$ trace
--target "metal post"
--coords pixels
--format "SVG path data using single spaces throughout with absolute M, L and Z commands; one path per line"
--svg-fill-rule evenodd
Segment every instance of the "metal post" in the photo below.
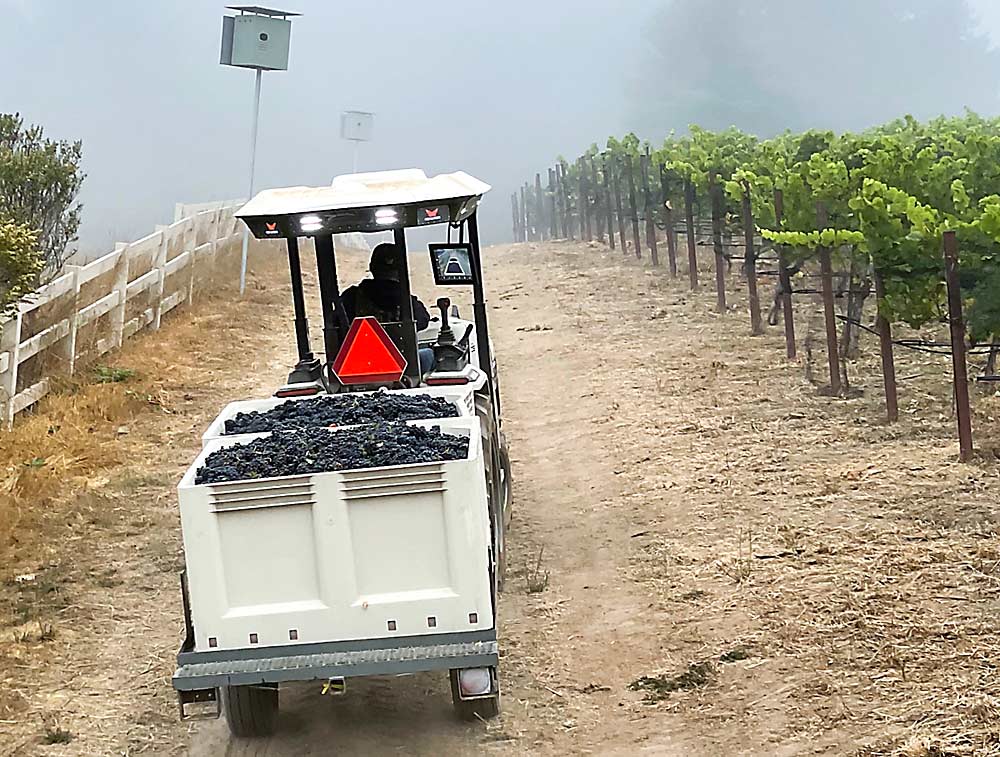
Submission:
M 711 205 L 712 225 L 712 234 L 714 254 L 717 297 L 717 308 L 720 313 L 726 313 L 727 307 L 725 284 L 724 255 L 722 235 L 723 231 L 723 220 L 724 208 L 723 191 L 718 179 L 717 174 L 713 172 L 709 177 L 709 188 Z
M 352 173 L 356 174 L 358 171 L 358 166 L 359 150 L 360 140 L 353 140 L 353 152 Z
M 606 215 L 603 211 L 603 199 L 601 195 L 601 184 L 599 180 L 596 165 L 594 158 L 588 160 L 590 171 L 590 181 L 593 188 L 594 196 L 594 209 L 596 225 L 597 238 L 599 242 L 604 242 L 604 228 Z
M 294 322 L 299 363 L 311 362 L 314 358 L 310 345 L 308 320 L 306 314 L 298 242 L 297 238 L 291 237 L 287 239 L 287 250 L 293 299 L 294 317 Z
M 251 134 L 248 202 L 253 197 L 254 187 L 255 161 L 258 130 L 260 98 L 262 78 L 262 69 L 256 69 L 253 112 Z M 239 292 L 242 297 L 245 293 L 248 258 L 249 228 L 244 224 L 242 243 L 240 282 Z
M 780 298 L 782 306 L 786 347 L 786 355 L 789 360 L 796 360 L 796 344 L 794 326 L 794 317 L 792 303 L 792 290 L 791 277 L 787 262 L 787 256 L 784 248 L 779 246 L 778 251 Z M 774 189 L 774 206 L 776 221 L 776 228 L 781 230 L 783 219 L 783 191 L 779 189 Z
M 579 184 L 579 199 L 581 222 L 581 234 L 586 242 L 590 243 L 593 239 L 591 223 L 589 198 L 588 194 L 585 161 L 583 157 L 578 160 Z
M 747 278 L 751 325 L 751 334 L 755 336 L 764 334 L 762 323 L 757 281 L 756 252 L 754 245 L 756 229 L 752 212 L 751 200 L 749 188 L 744 184 L 742 203 L 743 222 L 745 231 L 745 255 L 744 266 Z
M 687 243 L 690 287 L 691 291 L 696 291 L 699 287 L 697 261 L 696 238 L 695 233 L 694 212 L 695 188 L 691 178 L 685 178 L 684 184 L 685 204 L 686 242 Z
M 644 211 L 646 218 L 646 226 L 647 244 L 649 248 L 653 265 L 658 266 L 659 262 L 658 246 L 656 237 L 655 216 L 648 174 L 650 159 L 648 152 L 640 156 L 640 165 L 642 176 L 642 186 L 644 206 Z
M 877 312 L 876 323 L 876 329 L 879 335 L 887 418 L 889 423 L 894 423 L 898 421 L 898 402 L 891 327 L 889 322 L 882 313 L 885 296 L 884 280 L 880 271 L 876 270 L 873 273 L 875 287 Z
M 822 295 L 824 310 L 828 357 L 831 383 L 830 387 L 831 393 L 838 396 L 841 392 L 841 379 L 834 296 L 833 292 L 831 250 L 825 246 L 818 249 L 821 268 Z M 821 203 L 817 203 L 817 229 L 821 231 L 828 226 L 828 213 L 826 207 Z
M 944 232 L 945 277 L 946 281 L 953 364 L 954 396 L 960 448 L 960 461 L 965 462 L 971 459 L 973 452 L 973 444 L 966 355 L 965 330 L 962 308 L 957 241 L 956 232 L 952 230 Z
M 626 154 L 625 159 L 625 169 L 627 173 L 628 181 L 629 202 L 631 210 L 632 227 L 635 246 L 635 252 L 637 259 L 641 259 L 641 251 L 640 236 L 636 198 L 635 182 L 631 155 Z
M 676 236 L 674 225 L 673 209 L 670 203 L 669 190 L 669 182 L 666 170 L 664 165 L 660 163 L 659 170 L 661 187 L 663 198 L 664 217 L 666 229 L 666 236 L 669 266 L 672 278 L 676 278 L 678 273 L 676 255 Z
M 618 230 L 621 247 L 624 254 L 628 253 L 628 243 L 626 237 L 625 222 L 623 208 L 621 184 L 621 165 L 617 158 L 612 157 L 614 188 Z
M 612 195 L 610 175 L 610 168 L 609 155 L 605 154 L 603 158 L 603 184 L 608 235 L 608 242 L 611 250 L 616 250 L 614 226 L 614 211 L 612 205 Z

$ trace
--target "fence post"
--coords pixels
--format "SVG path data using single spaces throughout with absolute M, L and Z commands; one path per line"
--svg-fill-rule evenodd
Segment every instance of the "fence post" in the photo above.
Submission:
M 585 241 L 589 243 L 593 241 L 590 212 L 590 207 L 584 157 L 578 159 L 579 185 L 579 201 L 581 221 L 581 233 Z
M 693 292 L 699 289 L 694 211 L 695 189 L 692 181 L 689 177 L 684 180 L 686 239 L 688 254 L 690 288 Z
M 747 279 L 751 326 L 751 335 L 755 336 L 762 335 L 764 331 L 762 323 L 757 278 L 755 239 L 756 228 L 753 215 L 749 188 L 744 182 L 742 202 L 743 223 L 745 232 L 745 250 L 744 263 Z
M 65 339 L 64 354 L 68 375 L 72 376 L 75 372 L 76 350 L 79 320 L 79 304 L 80 282 L 79 273 L 82 266 L 74 265 L 65 265 L 63 271 L 72 274 L 71 309 L 68 317 L 69 323 L 69 331 Z
M 115 251 L 118 256 L 114 270 L 115 275 L 114 288 L 118 295 L 118 302 L 112 313 L 112 341 L 116 349 L 121 348 L 123 342 L 127 300 L 127 287 L 129 279 L 128 243 L 115 243 Z
M 641 259 L 641 251 L 640 236 L 636 198 L 636 193 L 633 166 L 631 155 L 625 154 L 625 169 L 627 173 L 628 183 L 629 202 L 630 206 L 633 235 L 635 247 L 635 252 L 637 259 Z
M 660 164 L 658 167 L 663 198 L 664 217 L 666 228 L 666 235 L 668 259 L 669 266 L 672 278 L 676 278 L 678 273 L 676 255 L 676 235 L 674 224 L 673 209 L 670 202 L 669 191 L 669 180 L 667 174 L 665 164 Z
M 875 287 L 877 312 L 876 327 L 879 336 L 887 419 L 890 424 L 898 421 L 898 401 L 891 326 L 888 320 L 883 314 L 883 306 L 885 298 L 885 289 L 883 276 L 876 268 L 873 273 Z
M 778 252 L 779 278 L 779 286 L 786 344 L 786 357 L 790 360 L 796 360 L 796 344 L 794 326 L 794 316 L 792 302 L 792 290 L 791 277 L 787 262 L 787 257 L 784 247 L 776 245 Z M 781 230 L 783 219 L 783 191 L 779 189 L 774 189 L 774 206 L 777 229 Z
M 830 248 L 818 247 L 821 268 L 822 296 L 823 301 L 829 366 L 831 381 L 830 390 L 833 395 L 839 395 L 841 391 L 841 379 L 833 286 L 832 281 L 832 265 Z M 817 204 L 817 229 L 822 232 L 828 225 L 828 212 L 824 204 L 821 202 Z
M 965 463 L 971 459 L 973 452 L 973 444 L 966 355 L 965 333 L 959 273 L 958 249 L 956 231 L 945 231 L 943 240 L 945 263 L 945 272 L 953 364 L 953 375 L 954 395 L 960 447 L 960 460 Z
M 609 247 L 613 252 L 616 248 L 614 226 L 614 210 L 612 202 L 611 173 L 610 157 L 608 153 L 605 153 L 602 160 L 603 185 L 604 193 Z
M 153 303 L 154 315 L 152 323 L 152 330 L 160 329 L 162 314 L 162 305 L 165 286 L 165 266 L 167 261 L 168 243 L 167 226 L 158 225 L 154 228 L 161 235 L 157 252 L 153 262 L 153 269 L 158 272 L 157 281 L 153 288 Z
M 717 174 L 713 171 L 709 176 L 709 189 L 711 206 L 712 236 L 714 253 L 717 302 L 717 311 L 724 314 L 727 310 L 727 306 L 725 285 L 724 254 L 722 235 L 723 231 L 723 216 L 724 210 L 723 203 L 722 188 L 719 183 Z
M 659 266 L 658 246 L 656 238 L 656 232 L 654 210 L 652 203 L 648 173 L 649 167 L 649 152 L 640 156 L 640 168 L 642 175 L 642 187 L 644 198 L 644 212 L 646 219 L 647 246 L 649 247 L 652 261 L 655 266 Z
M 6 369 L 0 376 L 0 391 L 2 395 L 4 411 L 3 419 L 5 427 L 9 430 L 13 426 L 14 412 L 14 399 L 17 393 L 17 384 L 20 359 L 20 348 L 23 324 L 23 315 L 19 306 L 17 307 L 16 314 L 4 324 L 0 338 L 0 353 L 5 352 L 9 355 Z

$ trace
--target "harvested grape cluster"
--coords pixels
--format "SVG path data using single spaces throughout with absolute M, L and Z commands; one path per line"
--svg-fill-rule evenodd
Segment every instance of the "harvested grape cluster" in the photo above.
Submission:
M 345 394 L 318 397 L 299 401 L 289 401 L 263 412 L 238 413 L 234 418 L 225 421 L 225 435 L 232 435 L 318 427 L 344 426 L 385 421 L 389 422 L 454 417 L 459 415 L 458 409 L 444 398 L 427 395 L 407 395 L 384 391 L 373 394 Z
M 439 428 L 424 428 L 394 423 L 378 423 L 350 429 L 332 430 L 321 428 L 302 429 L 292 433 L 278 433 L 210 453 L 197 473 L 195 481 L 197 485 L 234 481 L 408 464 L 464 459 L 468 454 L 469 442 L 467 438 L 442 433 Z

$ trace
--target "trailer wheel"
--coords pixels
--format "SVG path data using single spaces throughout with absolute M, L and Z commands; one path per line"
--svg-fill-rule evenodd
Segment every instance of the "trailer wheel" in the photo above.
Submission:
M 232 734 L 239 737 L 262 737 L 272 735 L 275 729 L 278 707 L 278 690 L 276 686 L 255 685 L 222 687 L 222 697 L 228 726 Z
M 458 670 L 450 670 L 450 679 L 454 710 L 461 720 L 471 722 L 496 718 L 500 713 L 500 694 L 496 693 L 490 697 L 468 700 L 461 699 L 459 693 Z

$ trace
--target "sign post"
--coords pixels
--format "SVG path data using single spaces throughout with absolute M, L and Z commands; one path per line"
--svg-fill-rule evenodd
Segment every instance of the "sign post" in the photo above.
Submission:
M 342 112 L 341 119 L 341 138 L 353 142 L 353 156 L 352 173 L 358 173 L 358 159 L 360 143 L 371 141 L 373 137 L 374 113 L 354 110 Z
M 290 45 L 291 18 L 302 14 L 255 6 L 227 6 L 228 10 L 239 11 L 240 16 L 223 16 L 223 22 L 220 61 L 222 65 L 255 69 L 254 101 L 251 126 L 248 200 L 253 198 L 256 149 L 262 76 L 263 70 L 287 70 Z M 240 295 L 245 294 L 249 236 L 249 229 L 244 227 L 243 232 L 240 277 Z

